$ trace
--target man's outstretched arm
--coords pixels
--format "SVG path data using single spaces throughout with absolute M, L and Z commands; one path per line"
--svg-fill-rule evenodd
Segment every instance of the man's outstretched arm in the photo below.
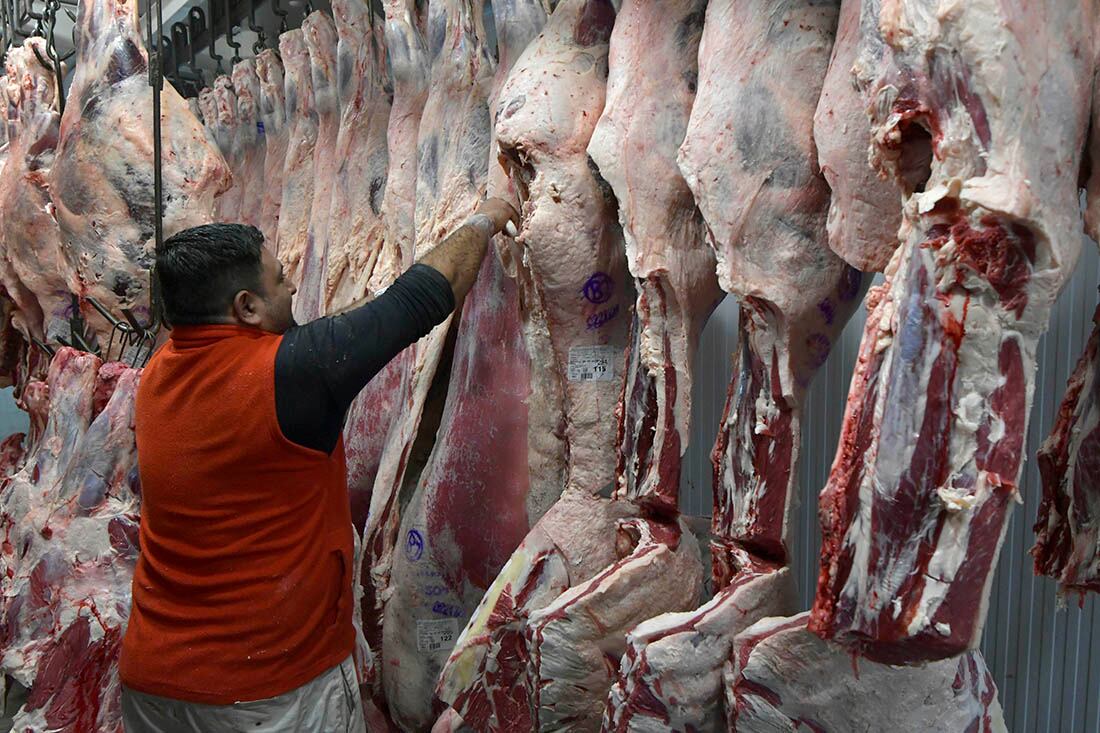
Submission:
M 330 453 L 339 437 L 347 407 L 368 381 L 401 351 L 418 340 L 444 321 L 472 288 L 490 239 L 510 222 L 519 222 L 515 210 L 502 200 L 490 199 L 479 208 L 479 212 L 401 276 L 379 296 L 332 316 L 321 318 L 287 332 L 276 356 L 276 400 L 279 423 L 288 440 Z
M 451 285 L 456 303 L 459 307 L 475 281 L 491 237 L 504 230 L 509 221 L 518 228 L 519 216 L 513 207 L 501 199 L 489 198 L 479 209 L 477 213 L 436 247 L 421 258 L 418 263 L 432 267 L 446 278 Z

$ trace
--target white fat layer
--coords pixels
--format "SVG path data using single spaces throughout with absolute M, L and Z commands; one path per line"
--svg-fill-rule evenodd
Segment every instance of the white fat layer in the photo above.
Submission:
M 995 691 L 991 690 L 988 670 L 979 652 L 918 666 L 896 667 L 862 659 L 854 669 L 850 652 L 822 640 L 806 629 L 803 615 L 801 624 L 791 625 L 797 618 L 758 622 L 735 639 L 734 663 L 726 668 L 727 705 L 738 710 L 738 730 L 796 730 L 810 720 L 822 729 L 831 731 L 888 730 L 903 733 L 931 730 L 964 730 L 975 728 L 1001 733 L 1007 730 Z M 888 697 L 890 705 L 880 704 Z

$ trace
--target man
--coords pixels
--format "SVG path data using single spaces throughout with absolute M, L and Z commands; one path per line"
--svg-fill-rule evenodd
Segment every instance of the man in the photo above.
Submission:
M 143 497 L 140 554 L 133 582 L 133 605 L 120 660 L 124 726 L 129 733 L 189 731 L 361 731 L 365 729 L 352 654 L 356 642 L 352 620 L 352 533 L 341 430 L 348 406 L 366 384 L 392 358 L 442 322 L 473 285 L 490 237 L 519 217 L 507 203 L 490 198 L 472 218 L 369 303 L 296 327 L 291 314 L 292 289 L 256 228 L 218 223 L 183 231 L 166 241 L 155 265 L 171 336 L 145 369 L 137 397 L 135 425 Z

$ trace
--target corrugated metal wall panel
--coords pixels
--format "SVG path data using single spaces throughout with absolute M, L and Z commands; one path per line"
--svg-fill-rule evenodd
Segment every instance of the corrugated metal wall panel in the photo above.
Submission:
M 1008 528 L 990 600 L 990 607 L 982 648 L 997 683 L 1009 730 L 1020 732 L 1100 733 L 1100 603 L 1094 595 L 1079 606 L 1076 599 L 1068 599 L 1067 609 L 1059 609 L 1053 581 L 1033 576 L 1029 553 L 1041 490 L 1034 455 L 1050 430 L 1068 378 L 1089 335 L 1100 282 L 1100 258 L 1094 245 L 1087 243 L 1073 279 L 1061 297 L 1052 316 L 1051 328 L 1038 347 L 1039 364 L 1027 443 L 1028 459 L 1021 485 L 1023 504 L 1015 508 Z M 800 469 L 801 494 L 792 531 L 792 556 L 804 608 L 809 606 L 815 588 L 820 540 L 815 504 L 834 457 L 847 393 L 865 318 L 862 309 L 851 321 L 811 388 L 805 409 Z M 682 509 L 690 515 L 709 515 L 712 509 L 710 452 L 721 415 L 731 372 L 731 355 L 735 347 L 737 311 L 735 302 L 727 297 L 712 317 L 702 337 L 693 392 L 694 413 L 689 446 L 682 478 Z

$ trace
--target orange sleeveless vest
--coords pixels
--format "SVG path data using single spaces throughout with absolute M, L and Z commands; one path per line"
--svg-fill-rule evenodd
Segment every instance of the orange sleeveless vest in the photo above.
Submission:
M 215 705 L 274 697 L 297 687 L 344 660 L 354 649 L 352 577 L 353 541 L 342 439 L 331 456 L 293 443 L 284 438 L 275 415 L 274 358 L 282 336 L 244 327 L 215 325 L 177 328 L 144 370 L 136 402 L 135 427 L 142 492 L 141 551 L 133 582 L 133 605 L 121 652 L 120 677 L 126 687 L 149 694 Z

